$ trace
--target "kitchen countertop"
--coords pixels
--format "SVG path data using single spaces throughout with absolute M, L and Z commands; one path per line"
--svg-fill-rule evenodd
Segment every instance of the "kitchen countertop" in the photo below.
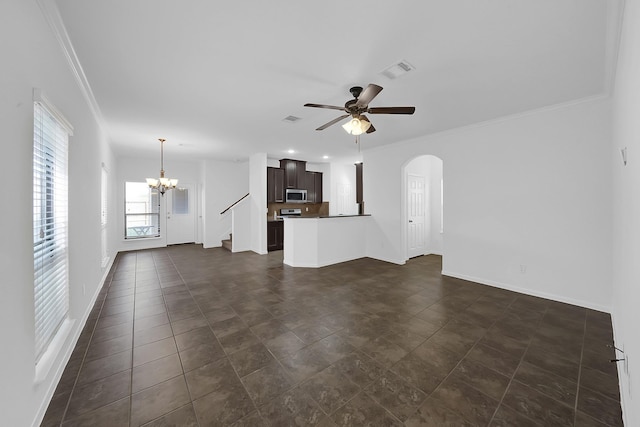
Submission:
M 372 214 L 355 214 L 351 215 L 340 215 L 308 216 L 290 216 L 286 217 L 286 218 L 301 219 L 320 219 L 339 218 L 362 217 L 370 217 Z M 266 222 L 280 222 L 286 219 L 282 217 L 278 217 L 277 219 L 269 218 Z
M 369 214 L 355 214 L 351 215 L 328 215 L 324 216 L 306 217 L 299 217 L 302 218 L 317 218 L 321 219 L 334 218 L 339 218 L 358 217 L 367 217 L 372 216 Z

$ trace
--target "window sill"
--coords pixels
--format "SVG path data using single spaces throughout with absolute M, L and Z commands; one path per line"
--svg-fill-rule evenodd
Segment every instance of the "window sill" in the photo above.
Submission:
M 52 368 L 71 332 L 75 321 L 67 318 L 62 325 L 49 345 L 47 349 L 38 362 L 35 367 L 35 373 L 34 384 L 40 384 L 49 376 L 51 368 Z
M 157 236 L 159 237 L 141 237 L 137 238 L 123 239 L 123 242 L 138 242 L 156 240 L 161 240 L 162 238 L 162 236 Z

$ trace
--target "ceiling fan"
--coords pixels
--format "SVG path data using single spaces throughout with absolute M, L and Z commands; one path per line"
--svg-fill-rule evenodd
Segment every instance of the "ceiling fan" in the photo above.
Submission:
M 353 118 L 342 127 L 349 133 L 353 135 L 359 135 L 363 133 L 372 133 L 376 130 L 367 117 L 362 113 L 377 114 L 413 114 L 415 111 L 415 107 L 369 107 L 369 103 L 382 91 L 383 87 L 373 84 L 369 84 L 366 89 L 358 86 L 352 87 L 350 91 L 354 98 L 346 102 L 344 107 L 320 104 L 306 103 L 304 107 L 310 107 L 340 110 L 347 113 L 317 128 L 318 131 L 323 130 L 333 125 L 350 116 Z

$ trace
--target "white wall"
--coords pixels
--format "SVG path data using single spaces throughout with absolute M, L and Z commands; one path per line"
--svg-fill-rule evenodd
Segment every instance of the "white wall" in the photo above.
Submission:
M 442 226 L 443 222 L 442 213 L 442 190 L 443 164 L 442 160 L 432 156 L 428 156 L 429 166 L 429 192 L 430 214 L 430 226 L 431 232 L 428 241 L 428 247 L 429 253 L 434 254 L 443 255 L 443 239 Z
M 267 173 L 267 158 L 266 153 L 256 153 L 250 157 L 249 164 L 249 181 L 251 212 L 251 233 L 252 238 L 251 243 L 251 250 L 259 254 L 267 254 L 267 233 L 266 228 L 267 214 L 267 199 L 266 195 L 267 187 L 266 181 Z
M 637 364 L 640 359 L 640 335 L 637 328 L 640 323 L 640 171 L 640 120 L 640 58 L 638 54 L 640 47 L 640 3 L 627 1 L 625 5 L 623 26 L 614 96 L 613 142 L 610 153 L 612 157 L 613 173 L 613 304 L 612 316 L 614 328 L 616 347 L 623 348 L 629 360 L 627 372 L 619 363 L 619 375 L 621 387 L 621 398 L 625 425 L 632 426 L 640 425 L 640 406 L 639 402 L 640 368 Z M 627 147 L 628 163 L 623 165 L 620 150 Z
M 232 222 L 232 233 L 233 235 L 231 252 L 240 252 L 252 250 L 252 245 L 253 239 L 251 223 L 252 217 L 252 209 L 251 198 L 248 197 L 244 199 L 237 204 L 230 210 Z
M 204 206 L 203 210 L 204 226 L 204 239 L 203 244 L 205 248 L 214 247 L 221 247 L 221 239 L 228 239 L 231 231 L 231 210 L 221 216 L 221 212 L 249 192 L 249 162 L 230 162 L 207 160 L 204 165 Z
M 609 101 L 593 101 L 545 110 L 364 152 L 364 194 L 367 210 L 373 217 L 368 243 L 368 256 L 402 264 L 406 238 L 402 232 L 402 167 L 417 155 L 432 154 L 444 161 L 444 211 L 445 231 L 443 269 L 446 274 L 607 311 L 611 308 L 610 288 L 611 262 L 606 254 L 611 246 L 611 210 L 610 206 L 611 164 L 602 160 L 609 157 L 610 107 Z M 521 273 L 521 265 L 526 266 L 526 273 Z
M 157 156 L 134 158 L 121 157 L 117 159 L 116 186 L 116 200 L 115 207 L 116 211 L 117 225 L 115 240 L 117 251 L 127 251 L 167 246 L 166 236 L 166 197 L 161 197 L 160 226 L 161 236 L 157 238 L 150 238 L 130 240 L 124 240 L 124 219 L 125 182 L 145 182 L 146 178 L 158 178 L 160 171 L 160 144 L 157 143 L 158 147 Z M 165 155 L 164 163 L 165 175 L 169 178 L 178 178 L 179 184 L 193 184 L 196 190 L 194 196 L 197 195 L 201 177 L 200 171 L 201 167 L 198 162 L 189 162 L 172 160 Z M 196 212 L 196 220 L 201 213 Z
M 3 132 L 2 149 L 2 171 L 10 180 L 5 184 L 0 225 L 0 273 L 2 277 L 2 297 L 0 301 L 0 336 L 5 346 L 0 355 L 0 411 L 3 426 L 26 426 L 39 424 L 101 284 L 106 270 L 101 264 L 100 187 L 102 162 L 112 173 L 114 163 L 107 138 L 92 115 L 57 41 L 35 1 L 5 0 L 0 3 L 0 50 L 3 54 L 0 69 L 0 128 Z M 32 91 L 34 87 L 40 88 L 74 126 L 74 136 L 70 138 L 69 159 L 69 242 L 70 316 L 77 320 L 60 353 L 54 359 L 52 368 L 40 383 L 35 383 L 32 215 L 32 166 L 33 110 Z M 114 257 L 113 242 L 109 242 L 111 261 Z M 109 218 L 116 218 L 113 211 Z M 109 201 L 113 203 L 113 192 Z

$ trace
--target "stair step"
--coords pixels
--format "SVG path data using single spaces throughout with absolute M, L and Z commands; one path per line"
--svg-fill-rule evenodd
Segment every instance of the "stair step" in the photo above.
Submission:
M 228 240 L 222 240 L 222 247 L 230 251 L 232 251 L 232 240 L 230 239 L 226 239 Z

